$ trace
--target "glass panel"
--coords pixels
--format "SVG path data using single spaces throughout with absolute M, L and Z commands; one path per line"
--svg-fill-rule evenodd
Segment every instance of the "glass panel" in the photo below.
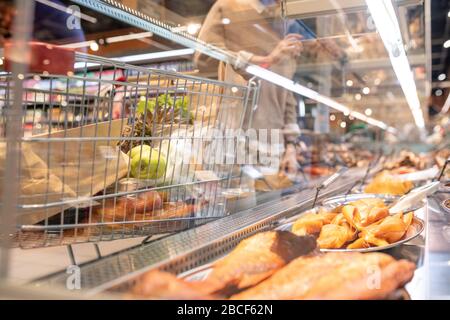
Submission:
M 382 6 L 368 7 L 365 2 L 356 0 L 348 7 L 342 7 L 339 1 L 325 1 L 333 8 L 324 12 L 317 0 L 317 12 L 304 14 L 301 9 L 283 19 L 281 5 L 300 1 L 258 0 L 122 0 L 36 0 L 31 35 L 33 41 L 54 45 L 65 52 L 76 52 L 72 66 L 69 57 L 58 54 L 47 60 L 48 49 L 42 48 L 42 59 L 25 78 L 23 84 L 23 138 L 32 139 L 37 135 L 96 125 L 100 122 L 121 121 L 126 125 L 133 125 L 138 109 L 148 110 L 161 126 L 180 125 L 205 128 L 234 129 L 222 139 L 243 140 L 245 159 L 232 168 L 228 167 L 226 181 L 209 201 L 224 207 L 228 201 L 244 198 L 252 200 L 221 210 L 230 213 L 295 192 L 318 186 L 323 180 L 343 167 L 359 168 L 363 173 L 383 155 L 400 148 L 400 141 L 425 150 L 426 146 L 419 143 L 426 134 L 421 127 L 423 121 L 429 130 L 433 125 L 428 116 L 429 64 L 425 7 L 421 1 L 381 1 L 377 3 L 393 3 L 394 11 Z M 2 3 L 2 44 L 6 56 L 15 11 L 11 0 Z M 186 122 L 155 114 L 160 106 L 169 106 L 173 116 L 190 113 L 192 119 Z M 384 33 L 376 18 L 381 14 L 392 29 L 392 39 Z M 4 105 L 8 99 L 9 71 L 7 67 L 2 89 Z M 141 122 L 144 141 L 155 139 L 149 125 Z M 216 166 L 196 166 L 195 171 L 216 171 Z M 237 142 L 233 150 L 222 153 L 237 158 Z M 186 194 L 176 193 L 186 202 L 189 198 L 185 186 L 180 186 Z M 213 192 L 205 186 L 205 190 L 194 190 L 200 194 Z M 223 175 L 216 176 L 206 175 L 211 180 L 223 179 Z M 2 62 L 5 67 L 9 62 L 7 56 Z M 100 196 L 86 192 L 87 197 Z M 247 130 L 244 136 L 237 129 Z

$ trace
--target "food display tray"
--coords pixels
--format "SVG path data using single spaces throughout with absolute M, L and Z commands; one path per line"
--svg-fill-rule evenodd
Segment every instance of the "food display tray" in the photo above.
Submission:
M 180 275 L 217 260 L 231 250 L 242 240 L 258 232 L 276 228 L 281 220 L 306 210 L 312 206 L 316 192 L 316 188 L 309 188 L 294 194 L 274 200 L 208 223 L 204 225 L 156 240 L 95 261 L 89 262 L 80 266 L 81 285 L 86 294 L 97 294 L 107 292 L 126 292 L 132 287 L 139 276 L 148 271 L 158 269 Z M 364 170 L 358 169 L 351 169 L 336 182 L 320 192 L 319 200 L 348 191 L 364 174 Z M 55 287 L 65 286 L 68 275 L 64 270 L 36 280 L 33 284 L 39 286 Z
M 307 213 L 318 211 L 319 208 L 332 209 L 349 203 L 357 200 L 368 199 L 382 199 L 386 204 L 390 204 L 399 198 L 395 196 L 372 194 L 349 194 L 347 195 L 340 195 L 328 198 L 323 201 L 321 206 L 317 206 L 312 209 L 304 211 L 299 214 L 284 221 L 281 225 L 276 228 L 279 230 L 286 230 L 290 231 L 294 222 L 298 220 L 303 215 Z M 394 243 L 385 246 L 365 248 L 355 249 L 319 249 L 323 252 L 371 252 L 387 250 L 399 246 L 412 240 L 420 236 L 425 228 L 425 221 L 414 215 L 413 221 L 404 238 Z M 415 206 L 405 211 L 414 212 L 422 208 L 427 202 L 423 201 Z
M 232 215 L 209 223 L 205 225 L 154 241 L 80 266 L 82 288 L 85 294 L 94 295 L 107 293 L 120 296 L 129 292 L 141 275 L 148 271 L 157 269 L 177 274 L 180 278 L 192 281 L 202 281 L 207 277 L 212 268 L 212 264 L 222 258 L 236 246 L 242 240 L 258 232 L 275 229 L 286 223 L 291 218 L 311 208 L 315 194 L 315 189 L 311 188 L 300 192 Z M 319 195 L 319 201 L 346 192 L 362 175 L 361 170 L 352 169 L 342 178 Z M 54 287 L 64 285 L 68 276 L 65 272 L 59 272 L 35 281 L 33 285 Z M 397 259 L 404 258 L 403 252 L 408 248 L 415 248 L 415 245 L 401 245 L 389 250 Z M 395 294 L 396 298 L 409 299 L 408 293 L 403 289 Z M 419 268 L 421 261 L 414 258 Z

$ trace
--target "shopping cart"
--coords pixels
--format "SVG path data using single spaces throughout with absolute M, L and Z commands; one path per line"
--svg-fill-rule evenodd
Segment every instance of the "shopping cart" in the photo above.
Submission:
M 222 161 L 228 155 L 224 147 L 237 139 L 230 129 L 240 129 L 253 107 L 258 90 L 256 85 L 241 86 L 172 72 L 128 65 L 119 61 L 76 53 L 75 71 L 66 75 L 40 74 L 24 75 L 21 117 L 22 122 L 19 157 L 18 184 L 19 193 L 17 212 L 11 212 L 17 224 L 16 232 L 10 235 L 15 246 L 25 248 L 111 240 L 173 232 L 189 228 L 226 215 L 226 199 L 222 194 L 239 171 L 234 161 Z M 11 161 L 5 143 L 5 111 L 13 107 L 14 89 L 11 72 L 0 75 L 1 142 L 0 147 L 0 163 Z M 0 179 L 5 176 L 0 168 Z

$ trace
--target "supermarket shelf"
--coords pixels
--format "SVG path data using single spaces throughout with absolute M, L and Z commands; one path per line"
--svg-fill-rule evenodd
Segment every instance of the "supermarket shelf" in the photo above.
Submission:
M 361 71 L 375 69 L 388 69 L 392 70 L 392 65 L 389 57 L 384 58 L 372 59 L 365 59 L 351 60 L 342 65 L 339 65 L 335 62 L 313 63 L 304 64 L 300 65 L 296 73 L 301 76 L 305 75 L 309 75 L 314 72 L 320 72 L 329 68 L 335 68 L 344 69 L 348 72 L 357 71 Z M 426 58 L 424 54 L 419 55 L 412 55 L 408 56 L 411 67 L 423 65 L 424 66 L 426 62 Z
M 332 1 L 324 0 L 286 0 L 282 0 L 282 13 L 284 17 L 302 19 L 327 15 L 337 14 L 337 10 Z M 341 5 L 338 9 L 345 13 L 350 13 L 362 11 L 368 9 L 364 0 L 348 0 L 339 5 Z M 395 2 L 398 7 L 404 6 L 415 5 L 423 3 L 423 0 L 396 0 Z

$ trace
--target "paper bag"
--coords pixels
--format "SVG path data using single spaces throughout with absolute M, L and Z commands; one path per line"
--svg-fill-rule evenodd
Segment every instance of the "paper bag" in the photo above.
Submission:
M 116 145 L 126 120 L 117 120 L 88 125 L 82 127 L 35 136 L 32 138 L 47 138 L 43 141 L 26 141 L 22 143 L 20 167 L 20 195 L 19 204 L 29 207 L 19 211 L 18 222 L 22 224 L 33 224 L 50 217 L 76 204 L 68 202 L 89 197 L 105 189 L 126 175 L 128 171 L 128 156 L 121 152 Z M 5 158 L 5 150 L 4 146 L 0 150 L 0 158 Z M 114 137 L 110 140 L 93 139 L 107 137 Z M 32 204 L 36 208 L 30 208 Z

